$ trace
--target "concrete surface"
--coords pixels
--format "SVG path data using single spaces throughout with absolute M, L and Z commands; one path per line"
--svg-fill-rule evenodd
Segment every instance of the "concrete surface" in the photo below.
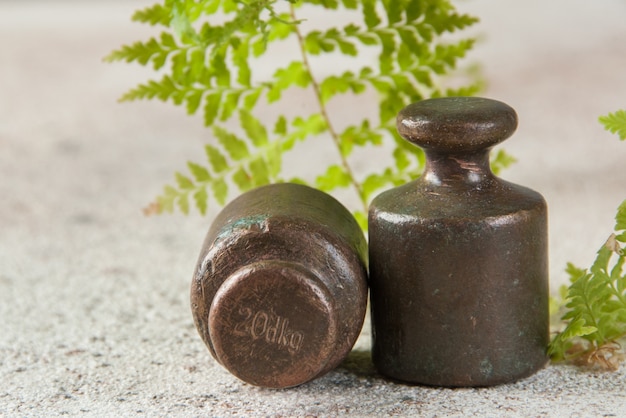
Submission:
M 153 31 L 129 20 L 132 11 L 152 2 L 148 1 L 0 1 L 0 310 L 0 416 L 47 416 L 70 415 L 101 416 L 339 416 L 626 416 L 626 367 L 610 374 L 561 365 L 551 366 L 518 383 L 485 389 L 439 389 L 392 383 L 375 374 L 370 362 L 368 324 L 352 355 L 335 371 L 309 384 L 291 390 L 264 390 L 241 383 L 215 363 L 197 335 L 188 306 L 189 281 L 204 234 L 218 208 L 213 206 L 209 215 L 143 217 L 141 210 L 188 160 L 203 160 L 202 145 L 210 136 L 198 118 L 188 118 L 181 109 L 159 103 L 116 104 L 116 99 L 128 88 L 152 75 L 151 70 L 126 64 L 104 65 L 100 58 L 121 44 L 144 38 Z M 612 229 L 615 208 L 626 196 L 626 145 L 601 129 L 596 117 L 626 106 L 626 3 L 618 0 L 499 1 L 469 0 L 458 3 L 460 8 L 481 17 L 483 22 L 471 31 L 483 39 L 470 58 L 482 63 L 490 86 L 484 94 L 515 106 L 521 119 L 519 131 L 505 146 L 520 162 L 502 176 L 544 193 L 550 205 L 551 269 L 553 290 L 566 280 L 563 269 L 567 260 L 586 266 Z M 311 159 L 312 149 L 293 156 L 292 167 Z M 305 106 L 296 93 L 293 106 Z M 356 165 L 371 164 L 366 155 Z

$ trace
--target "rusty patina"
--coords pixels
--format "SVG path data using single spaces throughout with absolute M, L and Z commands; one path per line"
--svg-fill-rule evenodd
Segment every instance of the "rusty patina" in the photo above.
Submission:
M 370 274 L 373 336 L 373 360 L 380 373 L 399 380 L 437 386 L 484 386 L 510 382 L 529 375 L 543 367 L 547 360 L 546 349 L 549 339 L 547 206 L 541 195 L 527 188 L 504 181 L 493 174 L 489 166 L 489 152 L 492 147 L 510 136 L 517 127 L 517 115 L 507 104 L 488 99 L 456 97 L 426 100 L 410 105 L 400 112 L 397 119 L 398 132 L 406 139 L 424 149 L 427 160 L 424 173 L 419 179 L 381 194 L 372 203 L 369 215 Z
M 324 374 L 338 365 L 349 353 L 359 334 L 364 320 L 367 298 L 367 248 L 364 234 L 350 212 L 331 196 L 309 187 L 293 184 L 277 184 L 259 188 L 243 194 L 226 206 L 214 221 L 206 237 L 191 285 L 191 305 L 197 329 L 213 356 L 234 375 L 251 384 L 273 388 L 283 388 L 299 385 Z

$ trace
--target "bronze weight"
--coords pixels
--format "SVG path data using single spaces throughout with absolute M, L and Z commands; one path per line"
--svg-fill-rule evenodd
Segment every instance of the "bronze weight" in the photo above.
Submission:
M 370 287 L 373 334 L 373 360 L 380 373 L 399 380 L 436 386 L 483 386 L 509 382 L 529 375 L 543 367 L 547 360 L 546 350 L 549 339 L 547 207 L 543 197 L 530 189 L 501 180 L 490 171 L 489 152 L 491 147 L 509 137 L 517 127 L 517 116 L 512 108 L 501 102 L 480 98 L 457 97 L 426 100 L 409 106 L 400 112 L 397 119 L 399 133 L 406 139 L 425 150 L 427 161 L 424 174 L 415 181 L 383 193 L 374 199 L 369 212 Z
M 273 388 L 296 386 L 322 375 L 337 366 L 348 355 L 360 332 L 365 314 L 367 298 L 367 248 L 364 234 L 350 212 L 331 196 L 309 187 L 293 184 L 277 184 L 259 188 L 241 195 L 225 207 L 212 224 L 204 242 L 191 286 L 191 305 L 195 323 L 200 334 L 213 356 L 234 375 L 251 384 Z

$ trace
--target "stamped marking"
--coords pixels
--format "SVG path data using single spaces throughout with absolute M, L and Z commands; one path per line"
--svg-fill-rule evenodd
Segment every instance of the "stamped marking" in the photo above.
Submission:
M 294 331 L 289 326 L 289 319 L 263 310 L 253 312 L 250 308 L 242 307 L 238 312 L 243 319 L 236 324 L 233 331 L 236 335 L 243 336 L 250 336 L 253 340 L 264 339 L 268 344 L 272 344 L 288 350 L 292 354 L 297 353 L 302 347 L 304 339 L 304 333 L 300 331 Z

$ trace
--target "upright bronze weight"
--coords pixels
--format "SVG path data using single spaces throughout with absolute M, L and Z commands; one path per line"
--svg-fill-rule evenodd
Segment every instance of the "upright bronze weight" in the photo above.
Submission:
M 240 196 L 225 207 L 212 224 L 204 242 L 191 286 L 191 305 L 196 326 L 212 355 L 235 376 L 251 384 L 273 388 L 281 388 L 299 385 L 330 371 L 346 357 L 358 337 L 364 320 L 367 298 L 367 248 L 364 234 L 350 212 L 331 196 L 309 187 L 293 184 L 276 184 L 255 189 Z
M 419 179 L 381 194 L 372 203 L 369 216 L 370 275 L 374 362 L 380 373 L 400 380 L 436 386 L 484 386 L 509 382 L 529 375 L 544 366 L 549 335 L 548 301 L 547 208 L 543 197 L 532 190 L 498 179 L 489 168 L 489 152 L 492 147 L 510 136 L 517 127 L 517 115 L 509 105 L 489 99 L 456 97 L 426 100 L 410 105 L 400 112 L 397 119 L 398 132 L 407 140 L 423 148 L 427 159 L 425 171 Z

